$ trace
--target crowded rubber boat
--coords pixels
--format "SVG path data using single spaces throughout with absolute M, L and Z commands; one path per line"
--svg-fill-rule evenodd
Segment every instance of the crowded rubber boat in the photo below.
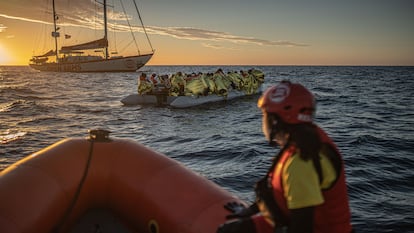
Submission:
M 125 105 L 150 104 L 157 105 L 167 105 L 172 107 L 181 108 L 196 106 L 202 104 L 221 101 L 228 100 L 248 95 L 252 95 L 261 93 L 261 86 L 264 81 L 264 73 L 256 69 L 252 69 L 245 71 L 232 71 L 224 73 L 222 69 L 219 69 L 213 73 L 196 73 L 186 74 L 182 72 L 178 72 L 170 75 L 166 74 L 162 75 L 153 74 L 149 76 L 145 73 L 141 73 L 138 82 L 138 89 L 136 94 L 129 95 L 120 101 Z
M 0 228 L 2 233 L 41 232 L 115 232 L 119 233 L 130 232 L 142 232 L 157 233 L 161 232 L 180 233 L 209 233 L 216 232 L 217 227 L 225 221 L 229 211 L 222 207 L 229 202 L 235 202 L 245 205 L 242 201 L 211 181 L 187 168 L 180 163 L 137 142 L 127 139 L 110 138 L 107 130 L 91 130 L 88 138 L 73 138 L 65 139 L 24 158 L 0 172 L 0 198 L 2 202 L 0 210 Z

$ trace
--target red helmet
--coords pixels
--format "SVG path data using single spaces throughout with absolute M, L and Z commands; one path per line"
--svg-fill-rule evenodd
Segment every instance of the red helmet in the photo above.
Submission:
M 295 124 L 312 122 L 315 110 L 315 100 L 313 95 L 310 91 L 300 84 L 292 83 L 289 81 L 281 81 L 280 83 L 267 89 L 263 94 L 258 101 L 258 107 L 265 111 L 269 113 L 273 113 L 277 115 L 286 123 L 291 124 Z

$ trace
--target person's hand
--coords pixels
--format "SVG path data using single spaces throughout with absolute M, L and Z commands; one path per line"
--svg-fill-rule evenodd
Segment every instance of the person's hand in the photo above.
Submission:
M 224 205 L 224 208 L 228 210 L 232 213 L 238 213 L 247 208 L 246 207 L 246 206 L 241 203 L 237 202 L 229 202 Z
M 244 217 L 248 217 L 258 212 L 258 209 L 256 204 L 251 205 L 250 207 L 246 207 L 245 205 L 238 202 L 230 202 L 226 204 L 225 203 L 224 208 L 230 211 L 232 213 L 226 216 L 227 219 L 241 218 Z

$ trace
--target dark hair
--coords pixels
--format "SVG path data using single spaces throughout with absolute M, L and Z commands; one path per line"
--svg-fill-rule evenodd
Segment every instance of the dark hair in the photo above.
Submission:
M 316 130 L 316 126 L 312 124 L 308 123 L 304 123 L 302 124 L 290 125 L 290 136 L 289 143 L 295 143 L 300 150 L 300 155 L 302 159 L 306 160 L 319 158 L 319 152 L 322 146 L 322 144 L 319 135 Z
M 281 118 L 276 115 L 271 116 L 277 120 L 277 124 L 273 125 L 272 133 L 281 132 L 289 133 L 290 135 L 289 139 L 288 144 L 294 144 L 300 151 L 300 155 L 302 159 L 306 160 L 319 158 L 319 152 L 322 147 L 322 143 L 318 133 L 315 125 L 311 123 L 291 124 L 286 123 L 281 120 Z

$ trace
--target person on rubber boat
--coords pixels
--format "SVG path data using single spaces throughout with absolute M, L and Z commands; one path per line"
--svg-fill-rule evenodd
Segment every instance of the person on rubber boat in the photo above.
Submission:
M 147 79 L 147 77 L 146 73 L 141 73 L 141 74 L 138 79 L 138 84 L 141 82 L 145 81 L 149 81 Z
M 171 80 L 170 96 L 180 96 L 184 95 L 185 85 L 186 87 L 186 82 L 184 78 L 184 76 L 182 72 L 177 72 L 176 74 L 172 75 Z
M 162 75 L 160 76 L 156 75 L 158 74 L 153 73 L 150 78 L 151 82 L 153 86 L 152 90 L 152 94 L 158 94 L 168 95 L 168 89 L 165 84 L 165 80 L 164 80 Z M 167 77 L 168 79 L 168 75 L 166 75 Z
M 240 70 L 240 74 L 244 77 L 246 77 L 248 75 L 247 72 L 246 72 L 242 70 Z
M 158 76 L 154 73 L 153 73 L 150 78 L 150 79 L 154 86 L 158 86 L 157 85 L 159 82 Z
M 138 79 L 138 94 L 142 95 L 147 94 L 151 92 L 152 92 L 153 86 L 153 85 L 147 78 L 147 77 L 146 73 L 141 73 L 140 77 Z
M 169 76 L 166 74 L 162 75 L 160 75 L 159 78 L 160 84 L 164 86 L 166 88 L 163 90 L 169 90 L 167 89 L 171 88 L 171 84 Z
M 197 74 L 194 72 L 190 74 L 188 74 L 186 75 L 185 80 L 187 82 L 189 82 L 193 80 L 193 79 L 197 79 L 199 78 L 201 74 L 199 74 L 201 73 Z
M 222 69 L 220 68 L 214 73 L 216 74 L 225 75 Z
M 344 163 L 336 146 L 323 130 L 313 122 L 315 107 L 315 99 L 311 92 L 301 85 L 282 80 L 278 85 L 268 88 L 258 101 L 258 106 L 262 111 L 262 127 L 264 135 L 271 145 L 279 145 L 281 149 L 274 159 L 272 164 L 267 173 L 256 185 L 256 201 L 248 208 L 236 203 L 229 203 L 224 206 L 232 213 L 227 217 L 232 219 L 219 227 L 216 233 L 268 233 L 277 232 L 300 233 L 353 233 L 344 170 Z

